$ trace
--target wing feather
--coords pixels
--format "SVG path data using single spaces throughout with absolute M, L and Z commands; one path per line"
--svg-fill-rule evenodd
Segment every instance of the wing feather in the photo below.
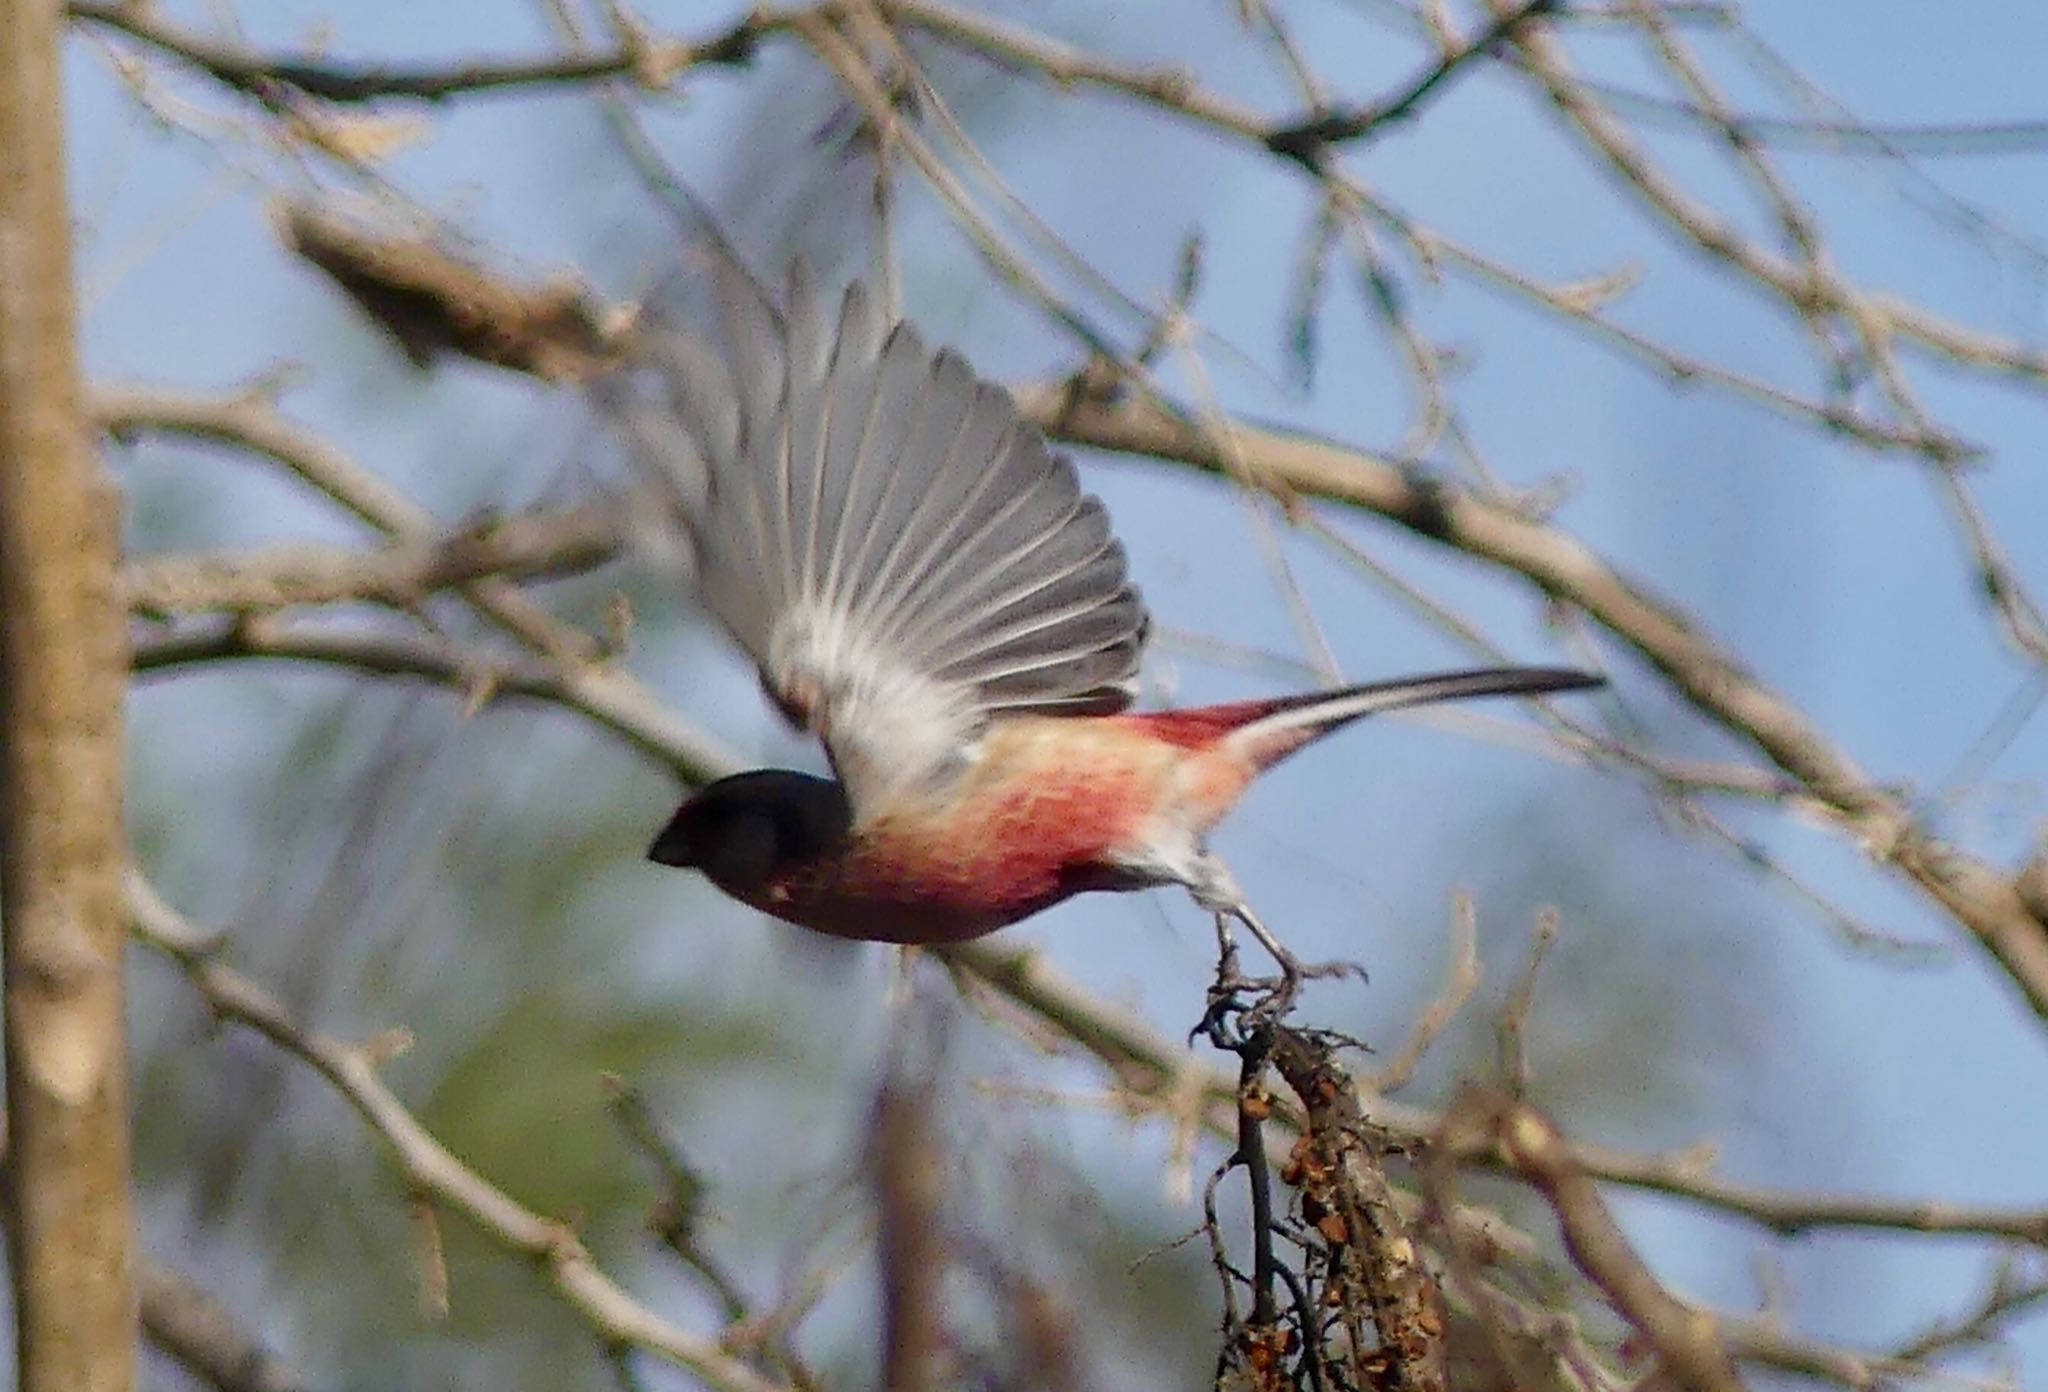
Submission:
M 1073 568 L 1034 593 L 1020 597 L 993 613 L 983 630 L 949 647 L 947 671 L 986 661 L 993 666 L 1006 660 L 999 655 L 1021 646 L 1036 650 L 1044 648 L 1055 631 L 1067 638 L 1083 630 L 1100 634 L 1096 646 L 1135 636 L 1143 622 L 1131 615 L 1118 586 L 1125 565 L 1121 548 L 1112 543 L 1098 557 Z
M 860 814 L 961 768 L 982 728 L 1009 713 L 1108 713 L 1129 705 L 1148 620 L 1100 501 L 1082 492 L 1071 462 L 1053 453 L 1000 387 L 981 381 L 957 353 L 930 348 L 910 325 L 890 322 L 872 292 L 855 283 L 832 309 L 797 266 L 779 306 L 731 256 L 718 253 L 709 279 L 717 304 L 710 335 L 698 336 L 656 319 L 641 327 L 630 368 L 599 392 L 636 463 L 667 486 L 707 604 L 753 658 L 783 711 L 823 738 Z

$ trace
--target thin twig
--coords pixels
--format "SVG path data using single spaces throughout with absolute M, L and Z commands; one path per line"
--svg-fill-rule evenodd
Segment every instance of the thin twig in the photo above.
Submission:
M 1451 908 L 1451 962 L 1442 991 L 1425 1009 L 1398 1051 L 1366 1079 L 1366 1086 L 1379 1095 L 1398 1091 L 1411 1080 L 1425 1053 L 1459 1013 L 1480 984 L 1476 904 L 1470 892 L 1460 890 L 1453 897 Z

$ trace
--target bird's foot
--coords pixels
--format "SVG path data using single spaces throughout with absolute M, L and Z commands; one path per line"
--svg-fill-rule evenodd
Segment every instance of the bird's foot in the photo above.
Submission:
M 1242 903 L 1216 914 L 1219 949 L 1217 976 L 1208 991 L 1204 1014 L 1193 1033 L 1206 1035 L 1219 1049 L 1235 1049 L 1252 1036 L 1278 1022 L 1292 1010 L 1306 981 L 1356 975 L 1362 981 L 1368 978 L 1363 966 L 1350 962 L 1304 963 L 1282 944 Z M 1233 917 L 1247 926 L 1279 968 L 1278 975 L 1258 977 L 1244 975 L 1230 921 Z

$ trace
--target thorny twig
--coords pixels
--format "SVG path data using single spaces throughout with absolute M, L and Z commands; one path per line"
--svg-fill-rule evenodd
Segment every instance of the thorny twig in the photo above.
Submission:
M 1354 1371 L 1353 1384 L 1414 1392 L 1440 1392 L 1448 1387 L 1444 1343 L 1446 1325 L 1441 1294 L 1398 1204 L 1384 1167 L 1389 1138 L 1360 1112 L 1356 1086 L 1334 1057 L 1336 1040 L 1281 1026 L 1274 1029 L 1273 1063 L 1299 1101 L 1306 1125 L 1281 1176 L 1301 1194 L 1302 1215 L 1322 1244 L 1319 1302 L 1341 1311 L 1348 1348 L 1325 1353 L 1332 1362 L 1346 1361 Z M 1368 1319 L 1373 1333 L 1369 1345 L 1361 1335 Z
M 1385 1134 L 1366 1125 L 1351 1077 L 1334 1061 L 1339 1037 L 1299 1030 L 1284 1023 L 1292 999 L 1243 1001 L 1233 941 L 1221 934 L 1216 986 L 1199 1032 L 1239 1060 L 1234 1092 L 1237 1147 L 1212 1179 L 1205 1197 L 1206 1228 L 1224 1288 L 1225 1338 L 1219 1369 L 1240 1368 L 1256 1387 L 1325 1386 L 1334 1367 L 1350 1370 L 1337 1385 L 1442 1392 L 1445 1383 L 1442 1305 L 1381 1165 Z M 1300 1134 L 1279 1177 L 1298 1194 L 1300 1233 L 1275 1205 L 1265 1126 L 1276 1107 L 1265 1080 L 1275 1068 L 1295 1095 Z M 1215 1203 L 1216 1186 L 1234 1169 L 1243 1169 L 1249 1201 L 1251 1272 L 1246 1277 L 1229 1262 Z M 1298 1272 L 1279 1254 L 1281 1238 L 1307 1253 Z M 1241 1318 L 1233 1295 L 1239 1281 L 1250 1285 L 1251 1309 Z M 1276 1287 L 1284 1284 L 1293 1298 L 1283 1312 Z

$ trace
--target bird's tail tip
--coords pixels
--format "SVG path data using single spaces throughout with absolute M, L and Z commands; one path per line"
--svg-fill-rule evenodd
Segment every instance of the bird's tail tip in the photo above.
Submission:
M 1317 738 L 1357 719 L 1390 711 L 1452 701 L 1499 696 L 1536 697 L 1605 687 L 1605 676 L 1577 668 L 1522 666 L 1460 670 L 1356 685 L 1289 698 L 1272 704 L 1263 714 L 1234 731 L 1231 738 L 1261 751 L 1260 763 L 1268 763 Z

